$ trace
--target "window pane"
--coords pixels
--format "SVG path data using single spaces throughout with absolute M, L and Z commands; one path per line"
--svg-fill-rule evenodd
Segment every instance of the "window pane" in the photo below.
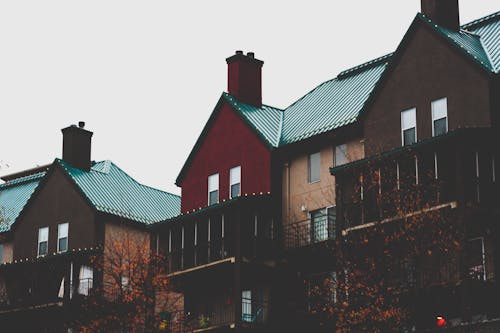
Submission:
M 39 242 L 46 241 L 48 241 L 48 237 L 49 229 L 48 227 L 44 227 L 39 229 Z
M 241 182 L 241 167 L 239 166 L 230 169 L 230 183 L 231 185 L 236 184 Z
M 68 237 L 68 223 L 58 224 L 58 238 Z
M 68 238 L 66 237 L 62 238 L 59 238 L 58 241 L 58 251 L 61 252 L 66 252 L 68 248 Z
M 328 239 L 328 224 L 326 212 L 324 209 L 323 209 L 312 212 L 311 213 L 312 236 L 313 242 L 319 242 L 324 241 Z
M 407 129 L 416 127 L 416 109 L 415 108 L 401 112 L 401 122 L 402 130 L 406 130 Z
M 434 136 L 437 136 L 445 134 L 447 131 L 447 119 L 445 118 L 440 118 L 442 119 L 434 120 Z
M 416 141 L 416 132 L 415 128 L 411 128 L 409 129 L 408 129 L 403 132 L 404 144 L 405 146 L 414 144 Z
M 309 181 L 310 183 L 315 182 L 320 180 L 320 152 L 309 155 Z
M 219 174 L 214 174 L 208 177 L 208 191 L 211 192 L 219 189 Z
M 209 205 L 215 204 L 218 203 L 219 191 L 217 190 L 209 193 Z
M 234 198 L 240 195 L 240 185 L 239 183 L 237 184 L 231 185 L 231 198 Z
M 444 98 L 439 100 L 434 101 L 431 103 L 432 115 L 432 119 L 434 120 L 447 117 L 447 100 L 448 99 Z
M 347 148 L 346 144 L 341 144 L 343 145 L 336 146 L 335 149 L 335 165 L 338 166 L 348 163 L 347 152 Z
M 246 322 L 251 322 L 253 318 L 252 317 L 252 298 L 251 291 L 249 290 L 243 290 L 242 293 L 242 320 Z
M 46 241 L 42 242 L 40 242 L 39 245 L 38 253 L 40 257 L 41 256 L 46 255 L 48 251 L 48 242 Z

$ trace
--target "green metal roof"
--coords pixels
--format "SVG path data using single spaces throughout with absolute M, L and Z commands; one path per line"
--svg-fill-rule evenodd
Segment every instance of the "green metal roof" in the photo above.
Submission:
M 223 93 L 224 98 L 230 103 L 235 110 L 239 112 L 242 117 L 254 128 L 269 145 L 273 147 L 278 147 L 280 140 L 281 129 L 283 121 L 283 110 L 262 104 L 262 107 L 258 107 L 239 102 L 233 97 L 227 93 Z
M 80 189 L 84 195 L 95 208 L 98 211 L 118 216 L 146 224 L 150 224 L 168 219 L 180 214 L 180 197 L 176 195 L 146 186 L 139 183 L 110 161 L 103 161 L 94 163 L 90 171 L 86 171 L 72 167 L 62 160 L 56 159 L 55 163 L 58 163 L 66 172 Z
M 454 31 L 435 24 L 431 19 L 420 13 L 419 17 L 436 31 L 448 39 L 454 44 L 463 52 L 472 58 L 487 70 L 494 73 L 498 73 L 500 68 L 500 12 L 493 14 L 470 23 L 463 26 L 460 31 Z
M 500 73 L 500 11 L 465 25 L 462 28 L 479 36 L 484 49 L 485 50 L 492 67 L 495 73 Z
M 390 54 L 340 73 L 337 77 L 320 85 L 285 110 L 281 142 L 281 146 L 302 140 L 355 122 L 366 101 L 385 69 L 391 57 Z
M 0 184 L 0 233 L 9 231 L 12 225 L 16 220 L 22 210 L 44 176 L 46 172 L 42 172 L 32 175 L 15 179 L 6 183 Z
M 392 53 L 339 73 L 337 77 L 320 85 L 284 110 L 264 105 L 260 108 L 242 103 L 226 93 L 222 95 L 260 135 L 270 146 L 275 148 L 303 140 L 322 133 L 356 122 L 368 99 L 379 82 L 389 63 L 394 58 Z M 500 69 L 500 11 L 462 26 L 461 31 L 453 31 L 438 25 L 421 13 L 417 14 L 416 19 L 421 21 L 428 25 L 445 38 L 489 72 L 498 73 Z

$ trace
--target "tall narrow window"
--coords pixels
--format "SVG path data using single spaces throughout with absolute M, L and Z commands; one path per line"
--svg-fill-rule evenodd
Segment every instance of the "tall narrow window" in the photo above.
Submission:
M 243 290 L 242 293 L 242 321 L 247 322 L 252 322 L 253 319 L 252 314 L 252 295 L 251 290 Z
M 68 223 L 58 224 L 58 240 L 57 247 L 58 245 L 57 251 L 60 252 L 66 252 L 68 249 L 68 229 L 69 225 Z
M 47 227 L 42 227 L 44 228 L 39 228 L 38 237 L 38 256 L 42 256 L 47 255 L 48 251 L 48 246 L 49 228 Z
M 208 199 L 209 205 L 215 204 L 219 202 L 219 173 L 211 175 L 208 178 Z
M 402 144 L 403 146 L 415 144 L 417 140 L 416 117 L 416 109 L 414 108 L 401 112 L 401 118 L 402 140 Z
M 447 98 L 442 98 L 431 103 L 432 115 L 432 132 L 433 136 L 437 136 L 445 134 L 448 130 L 447 109 Z
M 319 182 L 320 178 L 320 153 L 318 152 L 309 155 L 308 168 L 309 169 L 308 176 L 309 183 Z
M 241 192 L 241 168 L 242 167 L 239 166 L 232 168 L 230 170 L 230 198 L 234 198 L 240 196 Z
M 80 269 L 79 276 L 79 280 L 78 293 L 81 295 L 89 295 L 90 290 L 93 288 L 93 268 L 88 266 L 82 265 Z
M 334 165 L 337 166 L 339 166 L 348 163 L 347 152 L 347 146 L 346 144 L 342 144 L 335 147 L 335 156 Z

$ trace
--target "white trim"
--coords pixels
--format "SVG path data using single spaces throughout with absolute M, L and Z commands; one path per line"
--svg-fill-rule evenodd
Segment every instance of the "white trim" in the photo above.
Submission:
M 435 178 L 436 180 L 439 179 L 438 168 L 438 163 L 437 152 L 434 152 L 434 164 Z
M 419 185 L 419 173 L 418 169 L 419 169 L 418 157 L 416 154 L 414 158 L 415 164 L 415 178 L 416 176 L 415 184 L 418 185 Z
M 48 247 L 49 231 L 50 231 L 48 226 L 44 227 L 39 227 L 38 230 L 38 234 L 37 251 L 37 255 L 38 257 L 43 256 L 48 254 Z M 47 244 L 47 253 L 43 254 L 40 254 L 40 245 L 42 242 L 46 242 Z M 46 237 L 40 237 L 42 236 L 41 234 L 42 230 L 47 230 Z M 40 239 L 43 238 L 47 238 L 43 240 Z
M 172 229 L 169 229 L 169 235 L 168 248 L 168 252 L 171 253 L 172 251 Z
M 241 166 L 238 166 L 231 168 L 229 174 L 230 174 L 229 189 L 229 196 L 231 200 L 233 198 L 232 193 L 232 186 L 235 185 L 239 184 L 240 188 L 238 196 L 241 196 L 241 173 Z M 233 170 L 238 170 L 237 177 L 238 181 L 233 183 Z
M 221 217 L 221 235 L 222 239 L 223 239 L 225 235 L 224 234 L 225 223 L 224 214 L 222 214 Z
M 415 107 L 413 108 L 412 108 L 401 111 L 400 116 L 401 134 L 402 146 L 405 146 L 404 137 L 404 131 L 410 129 L 415 128 L 415 135 L 414 139 L 416 144 L 418 136 L 417 131 L 417 122 L 416 113 L 417 109 Z M 403 124 L 403 114 L 411 111 L 413 111 L 414 119 L 413 118 L 414 124 L 414 126 L 412 127 L 404 127 Z
M 198 232 L 197 233 L 198 229 L 197 231 L 198 227 L 197 227 L 198 225 L 196 221 L 195 220 L 194 227 L 194 246 L 198 245 L 197 244 L 197 240 Z
M 208 242 L 210 242 L 211 238 L 210 236 L 211 232 L 211 221 L 209 217 L 208 222 Z
M 254 236 L 257 237 L 258 235 L 258 216 L 256 213 L 254 216 Z
M 445 118 L 446 120 L 446 134 L 448 131 L 448 117 L 447 108 L 448 110 L 447 103 L 447 99 L 445 96 L 444 98 L 438 99 L 431 102 L 431 115 L 432 121 L 431 125 L 432 129 L 432 134 L 433 138 L 435 135 L 434 121 L 439 120 Z M 445 105 L 445 117 L 436 118 L 435 116 L 435 112 L 434 105 L 438 103 L 439 102 L 443 101 L 444 99 Z
M 63 252 L 67 252 L 69 248 L 69 223 L 67 222 L 59 224 L 58 223 L 58 228 L 57 247 L 57 252 L 59 253 Z M 67 240 L 66 249 L 65 251 L 61 251 L 59 247 L 59 242 L 61 238 L 66 238 Z M 67 225 L 66 230 L 66 235 L 65 237 L 61 237 L 61 226 L 64 226 L 62 225 Z

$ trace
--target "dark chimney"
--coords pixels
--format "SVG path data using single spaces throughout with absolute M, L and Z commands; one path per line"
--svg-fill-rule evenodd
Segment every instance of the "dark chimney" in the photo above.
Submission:
M 426 15 L 437 24 L 443 27 L 453 30 L 458 31 L 460 28 L 459 11 L 459 7 L 458 0 L 421 0 L 421 9 L 422 13 Z
M 264 62 L 255 58 L 254 52 L 249 52 L 245 56 L 242 51 L 236 51 L 236 54 L 226 59 L 228 66 L 228 93 L 241 102 L 259 107 L 262 105 L 262 67 Z
M 91 167 L 91 140 L 93 133 L 84 129 L 85 123 L 81 121 L 78 124 L 78 128 L 75 124 L 61 130 L 63 134 L 63 154 L 62 159 L 72 166 L 82 170 L 89 171 Z

